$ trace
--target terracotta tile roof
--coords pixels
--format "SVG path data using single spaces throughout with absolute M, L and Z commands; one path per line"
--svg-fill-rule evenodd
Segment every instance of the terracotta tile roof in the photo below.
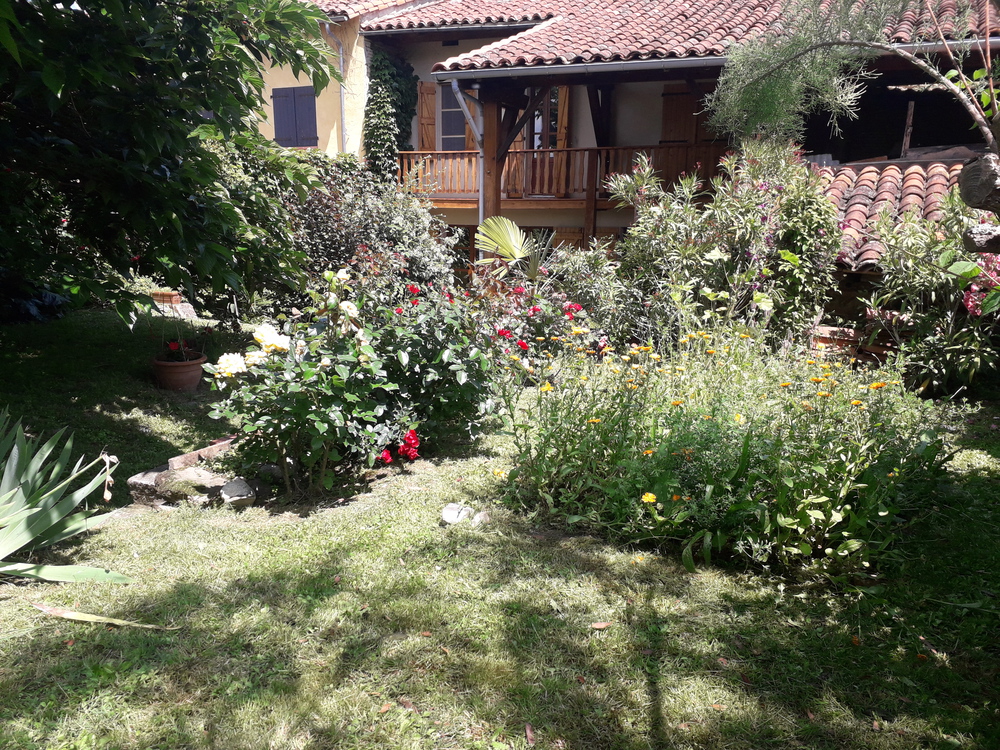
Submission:
M 434 70 L 462 70 L 498 67 L 548 65 L 677 57 L 725 55 L 726 48 L 768 28 L 780 17 L 783 0 L 545 0 L 498 0 L 487 5 L 480 0 L 440 0 L 422 3 L 413 2 L 395 9 L 393 0 L 363 0 L 355 6 L 374 5 L 379 12 L 363 20 L 363 30 L 397 30 L 471 26 L 489 23 L 551 22 L 437 64 Z M 905 12 L 891 31 L 893 42 L 912 43 L 918 30 L 927 28 L 928 17 L 920 0 L 914 0 L 914 10 Z M 946 37 L 965 36 L 974 28 L 974 16 L 962 26 L 956 0 L 942 0 L 940 22 Z
M 369 13 L 386 10 L 395 7 L 414 4 L 412 0 L 356 0 L 352 2 L 348 0 L 310 0 L 330 16 L 339 16 L 354 17 Z
M 554 3 L 551 8 L 538 3 L 530 3 L 523 0 L 500 0 L 486 4 L 479 0 L 439 0 L 422 6 L 402 9 L 381 14 L 377 17 L 364 20 L 363 30 L 414 29 L 436 27 L 465 26 L 483 24 L 513 24 L 539 22 L 555 16 L 560 3 Z
M 941 218 L 940 204 L 943 197 L 957 182 L 962 166 L 961 161 L 914 164 L 887 162 L 826 167 L 819 170 L 826 183 L 825 193 L 837 207 L 843 234 L 843 247 L 837 262 L 847 268 L 858 271 L 875 269 L 884 249 L 873 231 L 880 213 L 885 212 L 893 219 L 908 211 L 916 212 L 925 219 L 936 220 Z

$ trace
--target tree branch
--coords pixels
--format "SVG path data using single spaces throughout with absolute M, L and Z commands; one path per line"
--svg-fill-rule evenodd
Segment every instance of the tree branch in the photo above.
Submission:
M 974 101 L 936 68 L 917 56 L 893 45 L 885 43 L 846 39 L 821 42 L 809 46 L 759 74 L 742 87 L 745 89 L 767 78 L 796 60 L 820 49 L 839 47 L 849 47 L 876 50 L 896 55 L 902 58 L 946 88 L 966 110 L 980 130 L 989 149 L 998 154 L 997 143 L 989 123 Z

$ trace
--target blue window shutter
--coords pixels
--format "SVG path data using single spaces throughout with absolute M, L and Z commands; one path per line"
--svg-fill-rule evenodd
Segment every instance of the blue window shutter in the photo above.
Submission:
M 295 89 L 289 88 L 276 88 L 272 91 L 274 139 L 279 145 L 286 147 L 292 147 L 296 145 L 296 123 L 295 100 L 292 93 Z
M 318 145 L 318 139 L 316 115 L 316 99 L 315 92 L 312 86 L 294 88 L 296 135 L 296 145 L 302 147 L 314 147 Z

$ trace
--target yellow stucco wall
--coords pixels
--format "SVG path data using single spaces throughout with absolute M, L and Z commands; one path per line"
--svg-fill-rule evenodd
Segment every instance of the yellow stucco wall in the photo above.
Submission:
M 316 105 L 318 148 L 332 154 L 344 151 L 360 155 L 364 108 L 367 95 L 367 59 L 365 43 L 358 33 L 360 22 L 356 17 L 341 24 L 324 25 L 323 36 L 336 56 L 343 47 L 343 59 L 334 64 L 344 73 L 343 97 L 340 84 L 333 82 L 318 95 Z M 288 68 L 273 67 L 265 71 L 265 120 L 259 123 L 260 132 L 267 138 L 273 138 L 274 130 L 272 122 L 273 114 L 270 93 L 273 88 L 309 85 L 310 81 L 297 79 Z

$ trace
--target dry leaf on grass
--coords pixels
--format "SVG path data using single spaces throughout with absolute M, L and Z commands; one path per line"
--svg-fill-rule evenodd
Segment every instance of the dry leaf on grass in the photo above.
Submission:
M 592 624 L 590 628 L 597 630 L 603 630 L 609 627 L 613 623 L 607 622 L 598 622 Z
M 181 626 L 162 626 L 135 622 L 85 613 L 34 603 L 29 603 L 47 615 L 66 619 L 85 622 L 109 624 L 118 626 L 167 631 L 181 630 Z
M 530 723 L 525 723 L 525 731 L 526 741 L 529 746 L 535 746 L 535 738 L 533 728 Z

